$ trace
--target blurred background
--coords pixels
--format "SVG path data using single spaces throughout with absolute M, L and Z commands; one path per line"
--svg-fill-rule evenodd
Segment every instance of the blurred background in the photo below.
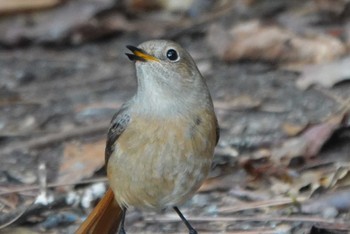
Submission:
M 216 149 L 211 174 L 195 196 L 181 208 L 200 233 L 349 233 L 350 229 L 350 81 L 350 0 L 344 0 L 215 0 L 30 0 L 0 0 L 0 233 L 72 233 L 86 217 L 107 189 L 104 167 L 104 151 L 107 128 L 110 120 L 119 107 L 136 92 L 134 64 L 125 57 L 126 45 L 137 45 L 149 39 L 171 39 L 183 45 L 194 58 L 211 91 L 221 130 L 221 138 Z M 187 229 L 172 210 L 159 213 L 139 211 L 131 208 L 127 215 L 126 225 L 128 233 L 186 233 Z

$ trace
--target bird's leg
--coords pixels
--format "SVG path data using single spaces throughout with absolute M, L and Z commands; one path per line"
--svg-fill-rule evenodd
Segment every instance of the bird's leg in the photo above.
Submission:
M 126 213 L 127 208 L 123 207 L 122 210 L 122 215 L 121 219 L 120 228 L 118 234 L 126 234 L 124 226 Z
M 173 208 L 176 212 L 187 227 L 189 231 L 189 234 L 196 234 L 198 233 L 191 225 L 186 219 L 179 209 L 178 207 L 174 206 Z

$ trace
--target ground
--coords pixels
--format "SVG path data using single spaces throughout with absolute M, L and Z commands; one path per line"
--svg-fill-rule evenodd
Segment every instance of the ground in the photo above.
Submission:
M 88 4 L 81 1 L 68 1 L 47 10 L 32 9 L 28 12 L 11 12 L 1 21 L 0 81 L 0 199 L 1 225 L 5 225 L 4 233 L 73 233 L 102 195 L 107 183 L 104 176 L 104 144 L 109 121 L 121 105 L 136 92 L 134 64 L 123 54 L 127 52 L 126 45 L 137 45 L 146 40 L 157 38 L 170 38 L 183 45 L 193 57 L 206 80 L 212 95 L 220 127 L 221 137 L 215 152 L 211 174 L 198 193 L 180 209 L 201 233 L 316 233 L 325 229 L 331 233 L 346 233 L 350 230 L 349 199 L 350 156 L 349 117 L 350 83 L 342 80 L 326 88 L 319 83 L 307 88 L 298 87 L 298 81 L 306 71 L 306 67 L 335 63 L 347 56 L 347 38 L 339 36 L 347 33 L 346 1 L 337 1 L 338 8 L 324 16 L 323 5 L 316 1 L 296 2 L 282 1 L 239 1 L 223 10 L 218 2 L 211 11 L 208 1 L 204 1 L 174 12 L 165 6 L 150 11 L 142 4 L 137 7 L 128 1 L 122 6 L 106 0 L 99 9 L 92 1 Z M 210 27 L 219 25 L 229 32 L 230 28 L 250 20 L 257 20 L 267 23 L 266 28 L 275 23 L 291 31 L 280 19 L 310 7 L 314 11 L 303 26 L 292 32 L 299 36 L 310 29 L 322 35 L 332 36 L 344 44 L 344 51 L 321 61 L 310 59 L 306 62 L 303 56 L 285 57 L 281 55 L 259 58 L 247 54 L 237 59 L 216 51 L 222 47 L 225 51 L 238 45 L 209 39 Z M 127 214 L 126 228 L 129 233 L 186 233 L 186 228 L 171 209 L 159 213 L 129 209 Z M 61 14 L 67 29 L 54 37 L 50 26 L 58 28 L 54 18 Z M 76 25 L 72 13 L 66 13 L 71 9 L 90 9 L 90 13 L 82 12 L 80 24 Z M 44 204 L 33 205 L 40 195 Z M 263 53 L 268 55 L 272 49 L 264 46 Z M 47 204 L 49 196 L 53 196 L 53 203 Z M 74 197 L 73 202 L 66 201 L 68 197 Z M 237 37 L 224 39 L 235 41 Z

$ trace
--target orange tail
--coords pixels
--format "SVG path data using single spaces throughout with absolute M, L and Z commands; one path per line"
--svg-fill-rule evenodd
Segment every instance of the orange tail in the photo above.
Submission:
M 115 234 L 117 231 L 121 220 L 122 214 L 122 210 L 115 200 L 114 195 L 110 187 L 104 196 L 85 221 L 81 225 L 76 232 L 76 234 Z

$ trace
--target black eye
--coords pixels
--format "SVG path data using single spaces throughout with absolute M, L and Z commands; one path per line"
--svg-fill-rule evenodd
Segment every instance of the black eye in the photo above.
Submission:
M 169 60 L 174 61 L 178 60 L 179 57 L 178 56 L 177 52 L 173 49 L 169 49 L 166 54 L 166 55 Z

